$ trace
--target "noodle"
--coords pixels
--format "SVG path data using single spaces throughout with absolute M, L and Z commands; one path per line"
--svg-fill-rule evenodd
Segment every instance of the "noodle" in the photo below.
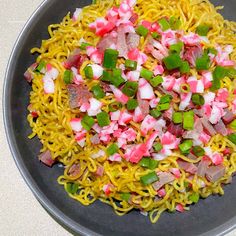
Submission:
M 226 168 L 225 176 L 213 183 L 205 178 L 195 175 L 191 177 L 189 173 L 181 169 L 181 177 L 174 180 L 172 184 L 167 184 L 163 187 L 166 193 L 163 198 L 156 198 L 156 192 L 151 185 L 142 185 L 139 178 L 150 171 L 140 166 L 127 161 L 117 162 L 110 162 L 104 155 L 96 159 L 91 156 L 101 150 L 105 151 L 108 145 L 93 145 L 90 140 L 90 133 L 86 133 L 86 146 L 82 149 L 77 143 L 70 125 L 70 120 L 77 117 L 80 113 L 79 109 L 70 109 L 68 93 L 63 78 L 64 68 L 62 64 L 75 49 L 79 47 L 81 38 L 95 46 L 99 41 L 99 37 L 90 30 L 88 25 L 99 17 L 104 16 L 109 8 L 120 3 L 118 0 L 97 0 L 95 4 L 83 8 L 82 12 L 77 21 L 73 21 L 68 13 L 60 24 L 53 24 L 48 27 L 50 38 L 42 41 L 41 48 L 32 48 L 31 53 L 38 53 L 37 63 L 44 60 L 59 71 L 59 77 L 55 81 L 55 93 L 45 95 L 42 80 L 42 74 L 34 74 L 30 96 L 30 103 L 35 111 L 39 114 L 36 120 L 30 112 L 27 118 L 33 132 L 28 138 L 32 138 L 37 135 L 43 146 L 41 152 L 50 150 L 52 158 L 62 163 L 65 167 L 64 174 L 58 178 L 58 183 L 64 186 L 66 191 L 68 183 L 77 183 L 80 189 L 75 193 L 69 193 L 70 196 L 84 205 L 89 205 L 98 199 L 112 206 L 117 215 L 122 215 L 136 208 L 149 213 L 151 222 L 156 222 L 164 211 L 174 212 L 177 204 L 181 204 L 188 211 L 188 205 L 192 203 L 188 197 L 194 192 L 205 198 L 212 194 L 225 194 L 221 184 L 227 184 L 236 169 L 236 145 L 227 138 L 219 134 L 213 136 L 207 145 L 214 151 L 223 154 L 224 149 L 229 148 L 233 150 L 232 154 L 224 157 L 223 163 Z M 174 16 L 181 20 L 181 28 L 186 32 L 194 32 L 199 25 L 206 23 L 212 27 L 208 35 L 209 42 L 204 46 L 210 47 L 218 44 L 222 46 L 230 44 L 234 49 L 229 59 L 236 61 L 236 42 L 235 37 L 236 23 L 225 20 L 217 11 L 221 8 L 216 8 L 207 0 L 138 0 L 134 10 L 139 16 L 139 21 L 144 20 L 153 22 L 163 17 Z M 198 163 L 203 157 L 199 157 L 195 160 L 190 159 L 178 152 L 173 152 L 168 158 L 159 161 L 158 171 L 167 171 L 172 168 L 179 168 L 177 160 L 180 159 L 187 162 Z M 230 95 L 227 101 L 230 110 L 234 99 L 233 92 L 236 87 L 234 81 L 226 76 L 220 86 L 227 88 Z M 148 137 L 143 138 L 140 132 L 140 125 L 132 121 L 129 125 L 138 133 L 135 142 L 147 141 Z M 117 100 L 112 96 L 107 96 L 101 100 L 104 105 L 103 110 L 109 112 L 108 105 Z M 150 56 L 144 66 L 151 71 L 158 64 L 157 60 Z M 80 173 L 74 177 L 69 174 L 69 170 L 75 163 L 80 165 Z M 103 186 L 108 184 L 112 185 L 109 197 L 104 193 Z M 121 198 L 121 193 L 132 193 L 131 200 L 126 201 Z M 104 167 L 104 174 L 98 178 L 95 174 L 99 166 Z M 84 77 L 83 70 L 91 61 L 85 61 L 80 68 L 80 74 Z M 140 50 L 144 51 L 146 41 L 141 37 Z M 98 82 L 92 81 L 87 84 L 89 89 Z M 160 97 L 160 93 L 156 91 L 156 95 Z M 186 189 L 191 184 L 192 189 Z M 119 151 L 122 157 L 124 152 Z

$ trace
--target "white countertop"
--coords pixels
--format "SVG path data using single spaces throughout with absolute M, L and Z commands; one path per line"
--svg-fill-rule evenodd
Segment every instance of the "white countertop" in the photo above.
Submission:
M 35 198 L 23 180 L 14 162 L 8 147 L 5 135 L 2 118 L 2 106 L 0 106 L 0 148 L 1 152 L 0 161 L 0 228 L 0 235 L 8 236 L 9 235 L 25 236 L 38 235 L 42 236 L 51 235 L 64 236 L 71 235 L 50 217 Z M 0 0 L 0 79 L 0 96 L 2 96 L 2 86 L 6 65 L 13 45 L 25 22 L 36 8 L 41 2 L 41 0 Z M 227 235 L 228 236 L 236 235 L 236 230 Z

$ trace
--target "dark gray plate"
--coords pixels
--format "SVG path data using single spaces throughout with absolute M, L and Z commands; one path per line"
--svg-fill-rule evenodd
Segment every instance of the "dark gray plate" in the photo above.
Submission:
M 77 7 L 83 7 L 91 1 L 82 0 L 78 1 L 74 0 L 45 0 L 28 21 L 20 35 L 13 49 L 9 62 L 6 74 L 4 89 L 4 98 L 3 102 L 5 127 L 9 144 L 16 163 L 23 177 L 39 201 L 58 222 L 75 232 L 84 235 L 151 235 L 220 235 L 230 231 L 235 227 L 236 221 L 236 191 L 235 178 L 233 184 L 225 187 L 225 195 L 221 197 L 217 196 L 207 198 L 206 200 L 202 200 L 196 205 L 192 206 L 190 211 L 181 214 L 177 213 L 173 214 L 168 213 L 164 213 L 160 219 L 156 224 L 151 224 L 148 218 L 134 211 L 123 217 L 118 217 L 109 206 L 103 204 L 98 201 L 90 206 L 86 207 L 68 197 L 62 186 L 58 185 L 56 180 L 63 170 L 56 166 L 51 169 L 47 168 L 38 161 L 37 156 L 41 145 L 37 139 L 29 140 L 27 136 L 31 131 L 26 119 L 30 88 L 23 78 L 23 74 L 26 69 L 36 58 L 28 53 L 32 47 L 40 45 L 41 39 L 48 38 L 47 30 L 47 26 L 52 23 L 60 22 L 63 17 L 69 11 L 73 11 Z M 222 12 L 225 17 L 232 20 L 236 20 L 236 0 L 219 1 L 211 0 L 215 4 L 224 4 L 225 8 Z

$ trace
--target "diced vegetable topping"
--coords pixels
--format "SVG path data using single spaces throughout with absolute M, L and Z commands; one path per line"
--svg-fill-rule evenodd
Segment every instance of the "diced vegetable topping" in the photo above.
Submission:
M 130 193 L 121 193 L 121 195 L 120 195 L 122 200 L 127 201 L 130 199 L 131 195 Z
M 109 115 L 105 112 L 99 112 L 101 113 L 97 114 L 97 121 L 99 126 L 101 127 L 108 126 L 110 124 L 110 120 Z
M 183 74 L 189 73 L 190 71 L 190 66 L 188 62 L 187 61 L 183 61 L 180 67 L 180 72 Z
M 85 76 L 85 77 L 89 79 L 93 79 L 93 70 L 91 66 L 86 66 L 84 70 Z
M 191 99 L 192 99 L 193 104 L 202 106 L 203 104 L 204 106 L 205 101 L 203 96 L 199 94 L 193 94 Z
M 197 203 L 199 200 L 199 194 L 197 193 L 191 193 L 193 194 L 189 195 L 189 200 L 195 203 Z
M 162 83 L 163 82 L 163 78 L 162 77 L 158 75 L 158 76 L 155 77 L 150 80 L 150 84 L 154 87 L 156 87 Z
M 141 77 L 147 79 L 145 80 L 150 80 L 153 76 L 153 72 L 144 68 L 142 68 L 140 74 Z
M 140 35 L 141 36 L 146 37 L 149 31 L 147 28 L 142 25 L 141 25 L 136 28 L 136 33 Z
M 86 115 L 82 118 L 81 123 L 84 129 L 88 130 L 89 131 L 91 129 L 95 122 L 94 118 L 87 115 Z
M 183 42 L 177 42 L 179 43 L 175 44 L 170 45 L 170 46 L 169 50 L 171 54 L 176 54 L 174 53 L 179 54 L 180 54 L 181 51 L 184 45 Z
M 138 83 L 136 82 L 131 81 L 127 81 L 124 86 L 122 90 L 123 93 L 128 96 L 131 97 L 135 95 L 137 91 L 138 87 Z
M 117 144 L 114 143 L 112 144 L 107 148 L 106 152 L 108 156 L 110 156 L 118 152 L 119 148 L 118 148 Z
M 170 103 L 173 97 L 171 95 L 167 94 L 165 95 L 160 98 L 159 104 Z
M 79 185 L 76 183 L 70 183 L 70 182 L 66 184 L 66 191 L 71 194 L 73 194 L 77 193 L 78 189 L 79 189 Z
M 163 61 L 167 69 L 170 70 L 178 68 L 182 65 L 182 60 L 178 54 L 172 54 L 168 56 L 163 59 Z
M 104 97 L 105 97 L 105 93 L 102 88 L 98 85 L 96 85 L 91 88 L 91 89 L 93 93 L 95 98 L 100 99 Z
M 192 149 L 194 155 L 198 157 L 205 155 L 205 151 L 202 147 L 198 146 L 194 146 Z
M 196 59 L 196 69 L 199 70 L 208 70 L 210 66 L 210 59 L 208 55 L 207 54 L 203 54 L 203 56 Z
M 229 126 L 232 130 L 236 131 L 236 119 L 232 121 L 229 125 Z
M 161 151 L 163 147 L 161 143 L 157 142 L 159 143 L 155 143 L 153 146 L 154 150 L 157 152 Z
M 236 133 L 231 133 L 233 134 L 229 134 L 227 137 L 230 141 L 236 145 Z
M 140 178 L 141 183 L 144 185 L 148 185 L 159 180 L 158 176 L 157 176 L 156 172 L 152 172 L 148 174 L 141 177 Z
M 183 128 L 187 130 L 193 130 L 194 126 L 194 113 L 191 109 L 190 111 L 184 112 L 183 115 Z
M 129 99 L 129 101 L 127 103 L 127 110 L 134 110 L 138 105 L 138 101 L 135 99 Z
M 168 19 L 163 18 L 159 20 L 158 21 L 159 25 L 160 24 L 162 30 L 165 31 L 170 28 L 170 25 L 168 21 L 166 20 Z
M 150 115 L 154 117 L 155 118 L 156 118 L 160 117 L 162 113 L 161 112 L 161 111 L 157 109 L 154 109 L 150 111 Z
M 128 70 L 132 70 L 130 71 L 136 70 L 137 66 L 137 62 L 132 60 L 127 59 L 125 62 L 125 68 Z
M 86 50 L 87 47 L 92 45 L 90 43 L 82 42 L 80 46 L 81 51 L 82 50 Z
M 117 50 L 111 49 L 106 49 L 104 53 L 104 55 L 103 66 L 108 69 L 111 69 L 116 67 L 116 65 L 118 57 L 119 52 Z
M 73 74 L 72 71 L 68 70 L 65 70 L 64 74 L 63 79 L 65 83 L 66 84 L 68 84 L 72 83 L 73 78 Z
M 188 154 L 190 151 L 193 144 L 193 141 L 191 140 L 186 140 L 180 144 L 179 147 L 180 150 L 182 154 Z
M 172 120 L 175 124 L 179 124 L 182 123 L 183 119 L 183 116 L 182 112 L 174 112 L 172 116 Z
M 110 103 L 109 106 L 109 111 L 114 112 L 120 109 L 121 109 L 122 105 L 120 102 L 112 102 L 114 103 Z
M 208 33 L 210 28 L 208 25 L 199 25 L 196 30 L 196 33 L 201 36 L 207 36 Z
M 154 169 L 158 166 L 158 161 L 155 160 L 149 157 L 144 157 L 144 159 L 143 157 L 139 163 L 140 166 L 153 170 Z

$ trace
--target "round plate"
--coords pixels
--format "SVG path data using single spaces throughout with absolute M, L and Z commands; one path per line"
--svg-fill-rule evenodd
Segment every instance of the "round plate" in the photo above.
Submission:
M 233 184 L 225 186 L 225 195 L 221 197 L 217 196 L 212 196 L 204 200 L 201 200 L 198 204 L 191 206 L 191 210 L 183 213 L 164 213 L 156 224 L 152 224 L 147 217 L 142 216 L 138 211 L 133 211 L 122 217 L 117 216 L 113 211 L 111 207 L 98 201 L 91 205 L 86 207 L 69 197 L 62 186 L 58 185 L 57 181 L 57 177 L 62 174 L 63 169 L 55 166 L 51 169 L 40 163 L 37 158 L 41 146 L 38 139 L 29 140 L 27 136 L 32 132 L 26 119 L 27 115 L 27 107 L 29 100 L 30 85 L 24 80 L 23 75 L 27 67 L 32 64 L 35 59 L 30 53 L 30 49 L 35 46 L 39 46 L 42 39 L 48 38 L 47 30 L 47 26 L 52 23 L 59 23 L 69 10 L 73 12 L 76 7 L 82 7 L 91 3 L 91 1 L 81 0 L 80 1 L 70 0 L 63 1 L 59 0 L 46 0 L 39 7 L 27 22 L 18 39 L 13 49 L 7 68 L 4 89 L 4 119 L 7 136 L 11 151 L 17 165 L 23 177 L 39 201 L 58 222 L 62 224 L 72 231 L 81 235 L 136 235 L 183 235 L 220 235 L 233 229 L 236 223 L 236 200 L 235 202 L 236 191 L 235 178 Z M 225 9 L 222 11 L 225 17 L 232 20 L 236 20 L 235 9 L 236 11 L 236 0 L 229 0 L 224 2 L 220 1 L 211 1 L 215 4 L 225 4 Z

